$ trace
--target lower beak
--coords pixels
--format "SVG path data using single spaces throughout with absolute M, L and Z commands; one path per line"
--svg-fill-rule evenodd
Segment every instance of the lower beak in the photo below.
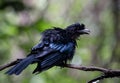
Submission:
M 89 34 L 90 32 L 90 30 L 88 29 L 85 29 L 78 31 L 82 34 Z

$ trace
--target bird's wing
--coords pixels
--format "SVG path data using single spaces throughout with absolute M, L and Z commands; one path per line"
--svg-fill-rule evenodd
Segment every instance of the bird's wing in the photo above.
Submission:
M 70 49 L 74 47 L 74 43 L 70 42 L 66 44 L 58 44 L 52 43 L 50 44 L 50 48 L 54 49 L 55 50 L 62 52 L 60 53 L 71 51 L 74 49 Z
M 57 52 L 64 53 L 65 52 L 69 52 L 73 50 L 74 48 L 74 44 L 70 42 L 71 43 L 64 44 L 60 44 L 52 43 L 48 45 L 50 46 L 45 46 L 40 50 L 39 51 L 38 56 L 37 54 L 36 58 L 42 58 L 49 55 L 49 54 Z
M 45 44 L 42 42 L 38 43 L 37 45 L 33 46 L 33 49 L 32 47 L 31 52 L 34 51 L 39 50 L 37 49 L 42 49 L 43 48 Z
M 34 71 L 32 72 L 35 73 L 39 73 L 50 68 L 54 66 L 59 65 L 63 63 L 63 61 L 67 61 L 66 60 L 68 53 L 72 54 L 70 53 L 73 51 L 74 45 L 73 43 L 61 44 L 52 43 L 50 44 L 49 44 L 48 48 L 47 48 L 41 53 L 37 56 L 34 58 L 38 59 L 38 65 Z M 40 59 L 41 58 L 43 59 Z

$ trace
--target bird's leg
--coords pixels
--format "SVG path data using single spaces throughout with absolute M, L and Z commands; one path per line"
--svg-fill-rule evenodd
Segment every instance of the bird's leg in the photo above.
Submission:
M 65 60 L 58 65 L 55 66 L 61 66 L 59 67 L 64 68 L 67 63 L 67 60 Z

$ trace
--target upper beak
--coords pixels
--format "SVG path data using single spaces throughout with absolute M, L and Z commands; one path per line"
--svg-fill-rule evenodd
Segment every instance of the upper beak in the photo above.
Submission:
M 90 32 L 90 30 L 88 29 L 85 29 L 78 31 L 82 34 L 89 34 Z

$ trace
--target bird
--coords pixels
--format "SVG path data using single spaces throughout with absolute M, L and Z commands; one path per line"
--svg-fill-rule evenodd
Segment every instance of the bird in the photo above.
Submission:
M 76 23 L 72 24 L 68 26 L 64 29 L 63 29 L 59 27 L 54 27 L 50 29 L 48 29 L 42 32 L 42 36 L 41 39 L 37 45 L 33 46 L 29 54 L 24 58 L 19 61 L 19 63 L 18 63 L 11 68 L 6 72 L 6 74 L 11 75 L 16 74 L 14 75 L 19 75 L 23 70 L 31 64 L 37 64 L 36 68 L 34 69 L 33 74 L 35 73 L 37 73 L 35 74 L 40 73 L 51 68 L 55 66 L 59 66 L 62 67 L 70 61 L 72 60 L 75 53 L 76 48 L 77 46 L 77 42 L 76 42 L 79 37 L 84 34 L 89 34 L 90 32 L 90 30 L 86 28 L 84 24 L 80 23 Z

